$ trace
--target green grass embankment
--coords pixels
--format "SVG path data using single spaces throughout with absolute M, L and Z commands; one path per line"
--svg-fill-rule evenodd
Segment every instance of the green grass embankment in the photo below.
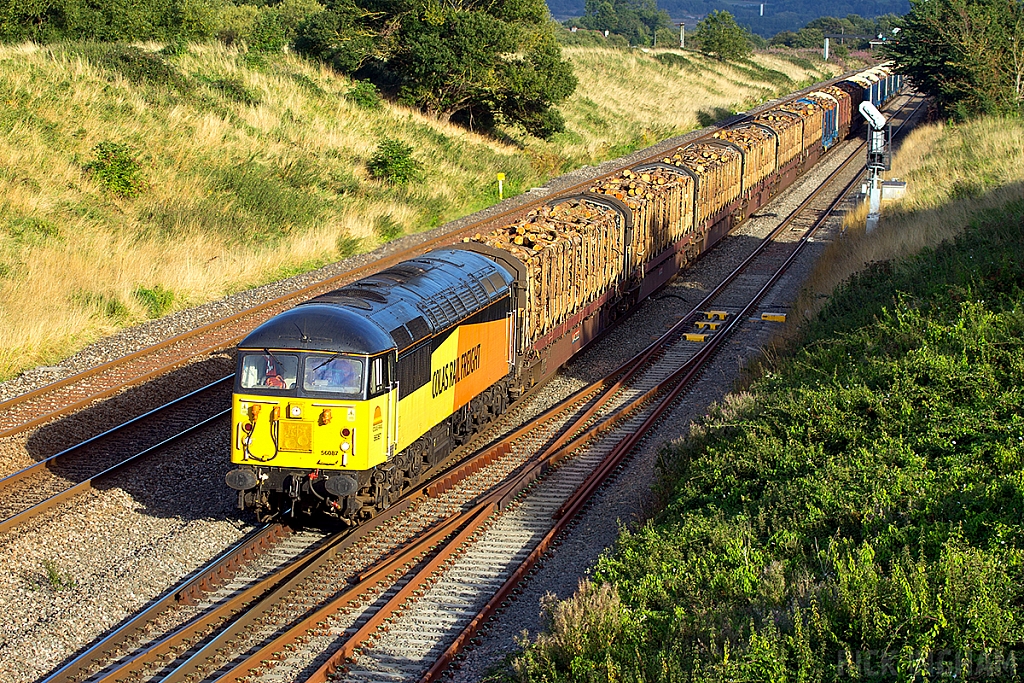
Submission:
M 984 203 L 986 195 L 1002 197 L 1000 208 L 981 209 L 960 236 L 899 262 L 877 262 L 844 284 L 802 332 L 801 346 L 768 362 L 746 390 L 715 409 L 685 440 L 664 448 L 659 492 L 665 507 L 649 524 L 623 534 L 573 599 L 550 606 L 551 628 L 513 661 L 512 679 L 527 681 L 778 681 L 1018 679 L 1024 664 L 1024 184 L 964 192 L 954 188 L 951 201 Z M 902 229 L 911 224 L 907 208 L 894 214 Z M 964 173 L 990 177 L 983 164 Z M 950 131 L 954 144 L 963 131 Z

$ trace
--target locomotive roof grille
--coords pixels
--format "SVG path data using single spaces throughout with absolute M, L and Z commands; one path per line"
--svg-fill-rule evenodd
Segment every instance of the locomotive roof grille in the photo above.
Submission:
M 409 347 L 413 343 L 414 339 L 405 325 L 401 325 L 391 330 L 390 334 L 399 348 Z
M 426 320 L 421 316 L 417 316 L 409 321 L 406 326 L 414 339 L 417 340 L 430 336 L 431 330 Z

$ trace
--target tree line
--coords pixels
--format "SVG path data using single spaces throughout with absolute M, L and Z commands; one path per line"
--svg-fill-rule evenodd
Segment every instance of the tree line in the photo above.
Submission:
M 782 31 L 771 38 L 768 42 L 769 46 L 800 48 L 822 48 L 825 34 L 849 35 L 851 37 L 831 40 L 833 45 L 850 49 L 867 49 L 872 38 L 894 39 L 893 29 L 899 23 L 900 17 L 891 13 L 868 19 L 852 13 L 842 18 L 830 16 L 820 17 L 811 21 L 796 31 Z
M 328 63 L 338 72 L 371 81 L 397 99 L 440 119 L 458 122 L 485 131 L 500 123 L 518 124 L 531 134 L 545 138 L 564 129 L 564 119 L 555 107 L 572 93 L 577 83 L 570 64 L 563 59 L 544 0 L 484 0 L 455 3 L 424 0 L 281 0 L 234 3 L 229 0 L 0 0 L 0 41 L 131 41 L 154 40 L 179 45 L 187 41 L 217 38 L 227 43 L 244 43 L 250 50 L 277 51 L 289 44 L 302 55 Z
M 302 55 L 325 62 L 341 73 L 368 80 L 399 101 L 439 118 L 486 131 L 501 123 L 515 124 L 543 139 L 564 129 L 564 121 L 556 106 L 572 93 L 577 83 L 569 63 L 562 58 L 557 31 L 544 0 L 468 0 L 457 3 L 421 0 L 0 0 L 0 42 L 32 41 L 45 43 L 69 40 L 122 41 L 156 40 L 180 45 L 187 41 L 217 38 L 229 44 L 242 43 L 256 51 L 276 51 L 288 44 Z M 801 48 L 820 48 L 825 34 L 882 35 L 889 39 L 882 52 L 921 89 L 934 96 L 943 114 L 962 119 L 978 113 L 1020 114 L 1024 105 L 1024 5 L 1021 0 L 911 0 L 910 10 L 904 17 L 888 14 L 870 20 L 856 15 L 816 18 L 801 29 L 777 34 L 768 45 Z M 586 0 L 584 15 L 565 24 L 608 33 L 634 45 L 674 45 L 677 35 L 668 13 L 653 0 Z M 694 44 L 701 51 L 722 59 L 740 59 L 765 41 L 738 24 L 730 12 L 711 11 L 696 27 Z M 851 47 L 862 47 L 863 39 L 853 39 Z

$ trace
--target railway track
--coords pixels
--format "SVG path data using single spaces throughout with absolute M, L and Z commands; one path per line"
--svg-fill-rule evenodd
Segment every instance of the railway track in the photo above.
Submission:
M 216 381 L 125 422 L 0 479 L 0 533 L 5 532 L 66 501 L 143 458 L 158 453 L 165 447 L 227 415 L 229 411 L 222 408 L 230 399 L 233 375 Z
M 206 324 L 161 342 L 4 401 L 0 402 L 0 438 L 14 436 L 81 409 L 95 402 L 164 374 L 199 357 L 232 347 L 252 329 L 274 315 L 303 301 L 435 248 L 458 242 L 464 237 L 511 220 L 550 200 L 549 192 L 526 195 L 510 208 L 491 212 L 486 217 L 472 221 L 450 232 L 433 236 L 410 247 L 381 256 L 378 260 L 266 302 L 252 308 Z M 631 158 L 628 163 L 616 165 L 597 175 L 558 188 L 559 195 L 584 191 L 595 183 L 636 165 L 659 161 L 667 149 L 709 137 L 713 131 L 698 131 L 654 147 L 647 157 Z M 777 100 L 757 108 L 745 117 L 738 117 L 729 123 L 738 123 L 776 104 Z M 821 86 L 812 86 L 788 97 L 792 98 Z
M 786 269 L 765 262 L 777 260 L 772 244 L 794 224 L 781 225 L 752 257 L 656 343 L 621 368 L 543 415 L 539 424 L 529 423 L 471 456 L 370 523 L 322 542 L 324 550 L 310 551 L 301 570 L 294 565 L 259 580 L 263 591 L 225 597 L 218 602 L 235 604 L 234 611 L 198 616 L 209 630 L 191 631 L 182 627 L 94 673 L 96 665 L 63 668 L 45 681 L 182 681 L 256 679 L 326 680 L 328 676 L 356 680 L 435 679 L 474 637 L 571 522 L 575 514 L 681 394 L 725 337 L 744 322 Z M 696 322 L 722 323 L 702 340 L 688 339 Z M 770 276 L 750 297 L 752 273 L 772 271 Z M 711 306 L 724 310 L 723 316 L 697 318 Z M 799 245 L 805 244 L 816 227 L 800 229 Z M 740 308 L 729 303 L 747 296 L 747 304 Z M 797 256 L 791 245 L 787 263 Z M 226 625 L 215 633 L 212 624 Z

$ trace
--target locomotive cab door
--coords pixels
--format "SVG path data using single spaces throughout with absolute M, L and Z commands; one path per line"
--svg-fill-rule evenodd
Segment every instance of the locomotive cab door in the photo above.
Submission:
M 370 359 L 369 378 L 369 394 L 373 408 L 372 432 L 374 441 L 380 443 L 381 454 L 389 458 L 395 454 L 397 439 L 398 409 L 397 383 L 393 384 L 391 379 L 394 375 L 394 354 L 390 353 Z

